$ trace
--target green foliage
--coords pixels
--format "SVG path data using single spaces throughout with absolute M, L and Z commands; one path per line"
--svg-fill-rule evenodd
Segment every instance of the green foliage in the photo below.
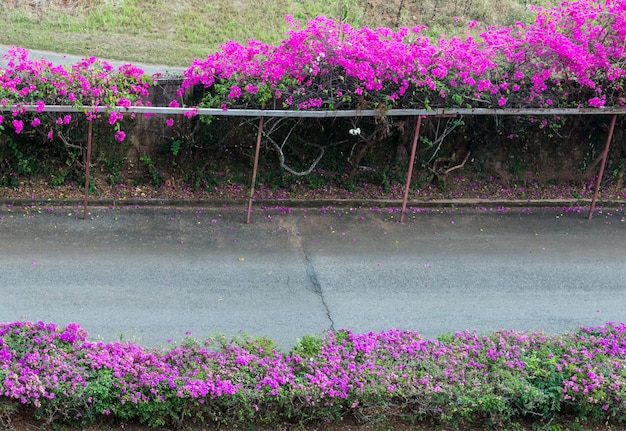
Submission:
M 290 180 L 293 180 L 290 174 L 283 169 L 279 169 L 274 166 L 266 166 L 265 169 L 257 173 L 257 177 L 256 186 L 261 186 L 262 185 L 274 191 L 287 187 L 291 184 Z M 245 183 L 249 180 L 241 175 L 238 179 L 232 181 L 239 184 Z M 307 180 L 308 182 L 308 175 Z
M 448 333 L 442 333 L 437 336 L 437 340 L 443 343 L 448 344 L 452 343 L 455 339 L 456 337 L 454 333 L 446 332 Z
M 127 144 L 120 143 L 116 141 L 109 140 L 105 140 L 102 142 L 97 142 L 95 146 L 98 151 L 95 163 L 98 167 L 99 165 L 107 178 L 107 182 L 111 185 L 116 185 L 124 182 L 122 171 L 126 158 Z M 98 138 L 98 129 L 94 134 Z
M 517 177 L 522 177 L 523 175 L 529 167 L 526 160 L 518 154 L 512 153 L 509 157 L 509 169 L 512 174 Z
M 306 176 L 306 181 L 308 185 L 311 189 L 320 189 L 328 184 L 328 179 L 324 173 L 317 170 L 317 172 L 313 172 Z
M 54 173 L 50 175 L 50 185 L 53 187 L 57 187 L 61 186 L 65 184 L 70 173 L 69 170 L 65 169 L 61 169 L 56 173 Z
M 312 357 L 318 355 L 322 346 L 324 342 L 322 338 L 318 336 L 314 335 L 306 335 L 299 339 L 298 339 L 296 344 L 293 348 L 290 353 L 292 354 L 296 354 L 304 358 Z
M 6 399 L 0 399 L 0 428 L 5 429 L 13 429 L 12 418 L 16 416 L 19 409 L 16 403 L 14 403 Z M 4 378 L 2 370 L 0 371 L 0 378 Z
M 5 144 L 7 148 L 9 153 L 9 157 L 12 159 L 16 174 L 19 176 L 29 176 L 34 173 L 35 169 L 37 165 L 36 161 L 30 158 L 23 153 L 20 148 L 18 143 L 10 137 L 5 137 Z
M 271 339 L 267 337 L 257 336 L 252 336 L 244 333 L 238 336 L 232 338 L 229 343 L 237 345 L 243 348 L 247 351 L 256 353 L 260 353 L 262 355 L 268 354 L 274 351 L 278 351 L 279 350 L 275 342 Z
M 152 186 L 155 188 L 159 188 L 164 183 L 164 179 L 162 174 L 157 168 L 153 160 L 148 156 L 141 156 L 140 160 L 144 165 L 147 171 L 151 181 Z
M 111 370 L 105 369 L 93 370 L 84 386 L 76 388 L 66 383 L 61 384 L 57 389 L 53 398 L 43 399 L 40 406 L 34 411 L 34 417 L 38 420 L 43 420 L 48 423 L 61 423 L 77 427 L 83 427 L 94 423 L 101 417 L 103 412 L 109 409 L 115 404 L 119 390 L 115 387 L 116 381 L 112 374 Z
M 175 139 L 171 141 L 170 146 L 170 151 L 173 156 L 177 156 L 179 154 L 183 141 L 180 139 Z
M 183 178 L 186 184 L 190 186 L 193 191 L 198 191 L 203 190 L 211 192 L 217 187 L 221 185 L 225 182 L 224 176 L 212 171 L 209 166 L 205 165 L 206 166 L 201 166 L 185 173 Z

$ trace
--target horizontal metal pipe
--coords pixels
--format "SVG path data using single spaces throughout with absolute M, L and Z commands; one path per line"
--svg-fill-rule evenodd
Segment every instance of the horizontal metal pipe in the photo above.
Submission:
M 17 110 L 28 112 L 56 112 L 61 113 L 96 112 L 105 112 L 114 111 L 126 113 L 137 113 L 161 115 L 201 115 L 247 117 L 282 117 L 305 118 L 343 118 L 387 116 L 415 116 L 482 115 L 504 116 L 523 115 L 539 116 L 550 115 L 626 115 L 626 107 L 614 108 L 557 108 L 553 109 L 543 108 L 518 108 L 502 109 L 478 108 L 420 109 L 391 109 L 386 111 L 374 110 L 341 110 L 337 111 L 329 110 L 272 110 L 250 109 L 230 109 L 226 110 L 215 108 L 183 108 L 144 106 L 116 107 L 96 106 L 47 105 L 42 109 L 35 105 L 7 106 L 0 107 L 0 112 L 9 112 Z

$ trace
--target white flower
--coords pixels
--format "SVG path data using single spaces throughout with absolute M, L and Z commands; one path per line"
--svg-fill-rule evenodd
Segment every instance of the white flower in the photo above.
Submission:
M 361 132 L 360 128 L 349 129 L 349 133 L 354 136 L 357 136 L 361 134 Z

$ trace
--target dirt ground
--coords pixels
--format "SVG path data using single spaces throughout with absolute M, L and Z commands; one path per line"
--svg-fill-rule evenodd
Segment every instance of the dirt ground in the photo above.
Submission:
M 285 424 L 278 426 L 251 426 L 244 428 L 217 427 L 211 426 L 185 427 L 181 430 L 198 431 L 205 431 L 217 429 L 224 431 L 239 431 L 243 430 L 266 431 L 392 431 L 450 431 L 454 430 L 473 431 L 492 431 L 494 427 L 480 426 L 462 426 L 458 427 L 428 424 L 412 425 L 397 421 L 368 424 L 360 424 L 350 419 L 340 423 L 322 423 L 303 425 Z M 579 422 L 574 418 L 570 422 L 554 423 L 543 426 L 541 424 L 532 422 L 520 423 L 513 428 L 520 431 L 533 431 L 547 429 L 573 429 L 589 431 L 615 431 L 624 429 L 616 426 Z M 82 430 L 86 431 L 169 431 L 173 428 L 151 428 L 141 424 L 124 422 L 125 423 L 104 423 L 90 426 Z M 75 428 L 67 427 L 59 428 L 45 425 L 40 422 L 19 419 L 7 424 L 0 422 L 0 429 L 8 431 L 62 430 L 67 431 L 79 431 Z

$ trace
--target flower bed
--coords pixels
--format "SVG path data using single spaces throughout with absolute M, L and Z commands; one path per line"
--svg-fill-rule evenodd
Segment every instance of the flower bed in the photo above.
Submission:
M 610 323 L 559 335 L 531 332 L 498 331 L 482 335 L 470 332 L 442 335 L 436 340 L 425 339 L 417 332 L 394 330 L 358 335 L 347 329 L 328 333 L 326 337 L 304 336 L 288 354 L 276 350 L 271 340 L 248 337 L 226 340 L 198 342 L 190 338 L 170 348 L 149 349 L 130 343 L 89 342 L 87 333 L 76 323 L 63 328 L 51 323 L 13 322 L 0 325 L 0 419 L 8 418 L 17 405 L 28 406 L 36 418 L 54 425 L 66 424 L 83 426 L 100 420 L 137 420 L 150 426 L 182 426 L 200 422 L 234 426 L 331 421 L 350 416 L 363 421 L 383 415 L 388 420 L 457 425 L 475 424 L 502 427 L 529 420 L 544 423 L 575 416 L 599 423 L 621 423 L 626 416 L 625 389 L 626 325 Z

